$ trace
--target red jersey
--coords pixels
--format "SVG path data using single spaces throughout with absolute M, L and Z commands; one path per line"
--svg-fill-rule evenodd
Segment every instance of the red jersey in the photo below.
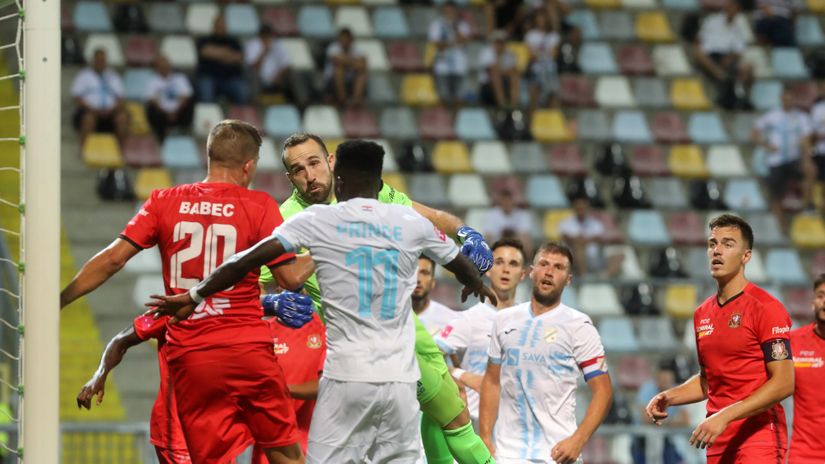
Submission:
M 142 315 L 134 318 L 134 328 L 136 336 L 142 340 L 156 339 L 158 343 L 158 358 L 160 382 L 158 393 L 152 411 L 150 423 L 150 440 L 153 445 L 161 448 L 173 450 L 186 450 L 187 447 L 178 417 L 178 413 L 170 380 L 166 356 L 167 346 L 165 340 L 167 316 L 155 319 L 151 316 Z
M 119 237 L 139 248 L 148 248 L 158 244 L 161 257 L 166 294 L 180 294 L 195 286 L 229 257 L 249 248 L 270 235 L 275 228 L 283 222 L 277 203 L 266 193 L 227 183 L 195 183 L 154 191 L 141 209 L 127 225 Z M 168 328 L 167 337 L 170 349 L 168 354 L 170 361 L 190 350 L 205 350 L 244 343 L 271 343 L 271 337 L 266 324 L 261 321 L 262 311 L 259 300 L 259 270 L 255 269 L 231 288 L 205 299 L 190 318 Z M 295 254 L 285 254 L 269 265 L 292 259 Z
M 766 363 L 775 360 L 791 359 L 789 344 L 791 320 L 783 305 L 768 293 L 752 283 L 748 283 L 742 292 L 720 305 L 715 295 L 707 299 L 694 313 L 694 323 L 699 362 L 704 372 L 708 387 L 707 416 L 711 415 L 728 406 L 749 396 L 768 380 Z M 787 427 L 783 408 L 778 404 L 760 414 L 731 423 L 706 452 L 710 456 L 725 453 L 727 448 L 738 449 L 754 446 L 787 449 Z
M 325 328 L 316 312 L 311 321 L 300 328 L 296 329 L 285 326 L 273 318 L 268 320 L 270 326 L 274 349 L 288 385 L 300 384 L 319 379 L 322 371 L 325 359 L 326 347 Z M 306 451 L 309 429 L 315 400 L 302 400 L 293 398 L 292 402 L 296 415 L 302 447 Z
M 790 332 L 795 369 L 794 420 L 789 462 L 795 464 L 825 464 L 825 442 L 820 434 L 825 430 L 825 404 L 822 400 L 822 390 L 825 383 L 825 340 L 814 331 L 815 323 Z

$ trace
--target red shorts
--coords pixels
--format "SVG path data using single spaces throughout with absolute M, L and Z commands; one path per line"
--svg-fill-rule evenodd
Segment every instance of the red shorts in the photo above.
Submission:
M 738 449 L 732 448 L 722 454 L 707 456 L 707 464 L 785 464 L 786 450 L 774 447 L 747 447 Z
M 296 425 L 296 420 L 283 374 L 270 344 L 258 343 L 210 350 L 190 351 L 168 363 L 176 398 L 180 420 L 193 464 L 223 464 L 233 459 L 254 443 L 265 449 L 295 444 L 299 440 Z
M 171 449 L 155 446 L 156 453 L 159 463 L 160 464 L 191 464 L 192 462 L 187 449 Z

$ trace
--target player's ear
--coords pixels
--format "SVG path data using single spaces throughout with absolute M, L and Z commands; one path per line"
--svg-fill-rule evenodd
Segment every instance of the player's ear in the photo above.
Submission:
M 742 263 L 743 265 L 748 263 L 751 259 L 752 255 L 752 251 L 751 249 L 747 249 L 743 255 L 742 259 Z
M 330 152 L 327 158 L 328 164 L 329 165 L 331 169 L 334 169 L 336 159 L 335 155 L 335 151 L 331 153 Z

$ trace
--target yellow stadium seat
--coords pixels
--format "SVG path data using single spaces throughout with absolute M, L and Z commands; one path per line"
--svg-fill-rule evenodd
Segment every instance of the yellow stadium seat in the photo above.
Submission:
M 620 0 L 585 0 L 586 6 L 590 8 L 606 8 L 613 9 L 620 8 L 621 6 Z
M 96 133 L 88 136 L 83 144 L 82 153 L 85 164 L 90 167 L 95 168 L 119 168 L 123 166 L 123 161 L 119 145 L 114 135 L 105 133 Z
M 424 61 L 425 67 L 429 69 L 432 67 L 437 48 L 435 44 L 431 42 L 428 42 L 425 47 L 424 56 Z
M 525 43 L 521 42 L 512 41 L 507 43 L 507 48 L 516 56 L 516 64 L 518 72 L 524 72 L 526 68 L 529 61 L 529 51 Z
M 542 142 L 567 142 L 573 140 L 573 131 L 569 128 L 565 118 L 562 112 L 558 110 L 548 110 L 537 110 L 534 114 L 531 123 L 531 132 L 535 140 Z
M 331 138 L 325 140 L 325 145 L 327 149 L 328 153 L 334 154 L 336 152 L 337 148 L 340 144 L 344 142 L 344 140 L 342 139 L 337 139 Z
M 390 186 L 403 193 L 408 193 L 405 177 L 403 175 L 396 173 L 384 173 L 382 176 L 383 181 Z
M 130 118 L 131 128 L 131 133 L 134 135 L 145 135 L 149 134 L 150 129 L 143 105 L 136 102 L 126 102 L 126 108 Z
M 667 287 L 665 294 L 665 310 L 671 317 L 678 318 L 687 318 L 692 317 L 693 313 L 697 306 L 697 288 L 691 284 L 675 284 Z
M 148 199 L 153 190 L 167 188 L 173 185 L 171 176 L 168 170 L 164 168 L 143 168 L 138 171 L 135 182 L 135 195 L 141 200 Z
M 825 225 L 820 215 L 803 214 L 796 215 L 793 219 L 791 224 L 790 235 L 791 239 L 795 246 L 803 248 L 820 248 L 825 247 Z
M 433 165 L 438 172 L 450 174 L 472 172 L 472 164 L 471 166 L 469 151 L 465 143 L 460 141 L 442 141 L 435 144 L 432 156 Z
M 708 171 L 704 161 L 701 149 L 695 145 L 676 145 L 671 148 L 668 164 L 669 168 L 673 174 L 679 177 L 695 179 L 708 178 Z
M 825 0 L 807 0 L 807 6 L 810 11 L 821 14 L 825 13 Z
M 818 182 L 813 185 L 813 201 L 814 205 L 818 210 L 822 211 L 825 207 L 825 184 Z
M 659 11 L 648 11 L 637 14 L 636 23 L 636 34 L 639 39 L 649 42 L 672 42 L 675 38 L 665 15 Z
M 670 99 L 672 104 L 676 109 L 683 110 L 706 110 L 711 108 L 712 106 L 699 79 L 693 78 L 680 78 L 672 81 L 670 88 Z
M 561 235 L 559 232 L 559 224 L 566 219 L 574 214 L 573 209 L 565 209 L 561 210 L 551 210 L 546 212 L 544 216 L 543 227 L 544 235 L 550 240 L 561 240 Z
M 439 100 L 435 89 L 435 85 L 431 74 L 409 74 L 403 77 L 401 94 L 403 102 L 409 105 L 416 106 L 432 106 L 437 104 Z

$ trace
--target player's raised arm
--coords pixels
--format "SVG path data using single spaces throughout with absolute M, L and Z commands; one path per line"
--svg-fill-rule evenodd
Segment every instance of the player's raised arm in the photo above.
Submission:
M 101 404 L 105 393 L 105 382 L 110 371 L 120 363 L 127 350 L 133 346 L 140 344 L 143 340 L 138 337 L 135 331 L 134 325 L 130 325 L 122 330 L 110 340 L 101 356 L 99 367 L 92 377 L 82 388 L 77 397 L 77 402 L 78 408 L 85 407 L 87 410 L 91 408 L 91 399 L 97 395 L 96 404 Z
M 447 212 L 429 207 L 420 203 L 413 201 L 412 204 L 413 209 L 426 218 L 438 228 L 457 240 L 461 245 L 460 252 L 471 260 L 481 274 L 485 273 L 492 267 L 493 261 L 492 252 L 481 233 L 464 224 L 462 220 L 455 216 Z
M 141 249 L 121 238 L 117 238 L 107 247 L 99 252 L 85 263 L 73 280 L 62 290 L 60 297 L 60 303 L 61 309 L 83 296 L 94 290 L 123 268 L 127 261 L 137 254 Z

